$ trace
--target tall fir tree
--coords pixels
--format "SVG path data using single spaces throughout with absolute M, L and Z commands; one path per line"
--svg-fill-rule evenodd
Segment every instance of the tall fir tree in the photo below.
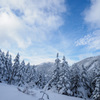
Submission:
M 2 51 L 0 49 L 0 82 L 2 82 L 2 79 L 3 75 L 2 77 L 3 70 L 2 57 Z
M 60 68 L 59 79 L 58 83 L 57 83 L 59 90 L 58 92 L 62 94 L 71 95 L 70 86 L 70 79 L 69 74 L 70 76 L 69 68 L 68 64 L 65 58 L 65 57 L 64 55 L 62 61 L 63 59 L 63 61 Z
M 2 81 L 5 81 L 6 80 L 6 76 L 4 75 L 6 75 L 6 71 L 5 62 L 5 53 L 3 51 L 1 55 L 2 67 Z
M 91 95 L 91 87 L 89 78 L 88 73 L 85 67 L 84 66 L 83 64 L 82 66 L 82 72 L 80 77 L 81 79 L 81 83 L 80 83 L 82 88 L 84 89 L 81 89 L 85 91 L 84 93 L 83 91 L 83 96 L 81 97 L 90 97 Z
M 94 90 L 92 94 L 92 98 L 95 100 L 100 100 L 100 72 L 93 81 L 94 83 L 95 81 L 95 86 Z
M 52 89 L 54 91 L 58 92 L 59 90 L 58 84 L 57 84 L 59 80 L 60 67 L 60 63 L 59 54 L 57 52 L 57 57 L 55 61 L 54 68 L 55 66 L 55 70 L 54 70 L 52 78 L 49 82 L 48 89 Z
M 71 77 L 70 75 L 71 79 L 71 86 L 72 96 L 74 96 L 78 97 L 80 94 L 79 90 L 80 84 L 80 70 L 77 65 L 78 64 L 74 64 L 73 67 L 73 69 L 71 71 Z
M 6 54 L 5 59 L 5 70 L 4 74 L 5 78 L 5 81 L 8 82 L 9 76 L 9 50 Z
M 96 77 L 93 79 L 92 83 L 93 87 L 92 85 L 93 89 L 92 98 L 95 100 L 100 100 L 100 61 L 99 64 L 95 73 L 96 73 Z
M 19 80 L 18 82 L 19 75 L 18 70 L 19 72 L 20 65 L 20 61 L 19 60 L 20 56 L 19 53 L 18 53 L 15 58 L 14 61 L 14 63 L 12 69 L 12 75 L 10 81 L 11 84 L 19 85 L 18 84 Z
M 25 75 L 24 77 L 25 69 L 25 64 L 24 60 L 23 60 L 20 65 L 20 67 L 18 71 L 18 79 L 19 81 L 18 86 L 23 86 L 24 84 L 24 79 Z
M 8 79 L 8 84 L 10 84 L 10 80 L 12 75 L 12 56 L 10 55 L 8 62 L 8 74 L 9 72 Z

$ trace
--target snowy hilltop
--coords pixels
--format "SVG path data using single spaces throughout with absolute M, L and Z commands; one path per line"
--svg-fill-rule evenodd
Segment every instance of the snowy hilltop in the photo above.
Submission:
M 87 58 L 81 61 L 76 63 L 71 66 L 69 66 L 67 61 L 66 60 L 65 56 L 64 55 L 62 60 L 59 59 L 59 55 L 58 52 L 55 61 L 55 63 L 46 63 L 38 65 L 30 65 L 30 63 L 26 64 L 25 65 L 24 59 L 21 63 L 20 60 L 20 56 L 18 53 L 16 56 L 13 62 L 12 63 L 12 59 L 11 54 L 10 56 L 8 51 L 6 54 L 0 50 L 0 83 L 3 83 L 0 87 L 0 92 L 2 93 L 4 83 L 8 84 L 10 85 L 14 85 L 19 88 L 14 92 L 17 93 L 21 92 L 24 93 L 29 94 L 33 93 L 32 96 L 35 93 L 27 90 L 32 89 L 36 90 L 34 89 L 42 90 L 43 97 L 45 95 L 47 95 L 49 97 L 51 94 L 54 98 L 50 97 L 50 99 L 52 98 L 52 100 L 64 100 L 66 99 L 71 100 L 76 99 L 76 98 L 72 98 L 70 99 L 70 97 L 77 97 L 78 100 L 78 98 L 95 100 L 100 100 L 100 56 Z M 8 88 L 10 86 L 4 85 L 7 86 L 4 90 L 9 89 L 6 91 L 13 91 L 13 87 L 12 90 Z M 3 99 L 4 97 L 5 96 L 0 96 L 2 100 L 6 100 L 8 99 Z M 40 97 L 39 93 L 36 93 L 38 97 L 39 95 Z M 7 96 L 12 96 L 9 94 L 7 94 Z M 32 100 L 37 100 L 36 98 Z M 62 96 L 62 95 L 66 95 L 67 96 Z M 58 96 L 60 99 L 57 99 Z M 48 95 L 46 93 L 47 91 Z M 17 98 L 16 95 L 15 98 Z M 64 97 L 64 98 L 60 98 L 62 97 Z M 43 99 L 44 98 L 40 99 L 43 100 Z M 20 90 L 17 92 L 16 91 Z M 23 98 L 25 97 L 20 97 Z M 22 91 L 21 89 L 22 87 Z

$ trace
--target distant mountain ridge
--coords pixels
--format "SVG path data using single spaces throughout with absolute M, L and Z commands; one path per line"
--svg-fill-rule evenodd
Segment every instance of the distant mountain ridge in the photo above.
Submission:
M 81 71 L 82 69 L 82 64 L 86 69 L 87 71 L 91 71 L 97 68 L 98 66 L 99 64 L 100 66 L 100 54 L 99 56 L 89 57 L 82 60 L 73 64 L 73 65 L 69 67 L 72 68 L 73 68 L 75 64 L 76 65 L 78 66 Z M 42 70 L 40 69 L 45 69 L 45 72 L 49 73 L 50 70 L 50 72 L 54 70 L 56 68 L 53 68 L 54 66 L 53 67 L 54 63 L 50 62 L 46 62 L 48 63 L 43 63 L 39 65 L 36 66 L 36 69 L 40 71 Z
M 97 65 L 100 65 L 100 56 L 96 56 L 92 57 L 89 57 L 82 60 L 76 63 L 75 63 L 81 70 L 82 68 L 82 64 L 86 69 L 88 71 L 90 71 L 95 69 L 99 66 Z M 72 65 L 73 67 L 74 65 L 74 64 Z

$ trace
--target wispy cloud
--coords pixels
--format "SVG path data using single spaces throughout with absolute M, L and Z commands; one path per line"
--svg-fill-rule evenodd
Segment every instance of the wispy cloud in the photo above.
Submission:
M 90 26 L 92 31 L 91 34 L 88 34 L 86 35 L 82 38 L 77 41 L 76 42 L 76 46 L 84 45 L 85 47 L 85 44 L 88 48 L 89 49 L 100 50 L 100 45 L 99 47 L 100 41 L 100 0 L 91 0 L 91 3 L 89 8 L 85 9 L 84 14 L 85 15 L 84 18 L 85 21 L 88 25 L 89 28 Z
M 89 6 L 84 10 L 84 17 L 85 25 L 87 25 L 88 30 L 86 34 L 75 42 L 76 46 L 80 48 L 81 48 L 81 52 L 82 53 L 78 54 L 78 58 L 81 60 L 84 58 L 88 57 L 93 56 L 99 55 L 100 45 L 99 47 L 100 43 L 100 0 L 90 0 L 91 2 Z
M 100 45 L 99 47 L 100 41 L 100 30 L 97 30 L 95 31 L 91 34 L 89 34 L 85 36 L 77 41 L 76 42 L 76 46 L 85 45 L 87 45 L 89 49 L 100 50 Z

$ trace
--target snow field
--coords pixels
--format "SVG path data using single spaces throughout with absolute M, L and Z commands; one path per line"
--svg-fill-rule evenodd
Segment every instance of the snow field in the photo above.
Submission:
M 18 90 L 16 86 L 11 85 L 7 85 L 3 83 L 0 83 L 0 100 L 40 100 L 38 99 L 42 97 L 42 93 L 39 92 L 42 90 L 38 90 L 34 89 L 31 91 L 34 91 L 34 96 L 25 94 L 19 91 Z M 47 93 L 49 96 L 49 100 L 84 100 L 84 99 L 73 97 L 63 95 L 55 93 L 48 91 Z M 44 100 L 48 100 L 45 94 L 44 99 Z

